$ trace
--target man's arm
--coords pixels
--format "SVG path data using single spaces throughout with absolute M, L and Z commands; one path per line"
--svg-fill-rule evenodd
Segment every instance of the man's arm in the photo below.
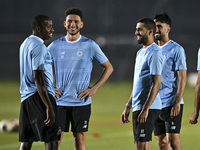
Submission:
M 125 106 L 125 108 L 121 116 L 121 121 L 123 124 L 126 123 L 130 122 L 130 120 L 128 118 L 130 114 L 130 111 L 132 107 L 132 93 L 128 101 Z
M 85 99 L 85 101 L 87 101 L 89 97 L 95 94 L 98 89 L 99 88 L 104 84 L 112 73 L 113 72 L 113 68 L 110 62 L 108 61 L 110 60 L 106 61 L 105 63 L 101 64 L 101 65 L 104 69 L 102 74 L 98 81 L 90 88 L 85 89 L 78 92 L 78 97 L 81 97 L 81 100 Z
M 147 99 L 141 112 L 138 117 L 137 121 L 138 123 L 142 123 L 146 122 L 146 120 L 148 115 L 149 109 L 156 97 L 158 93 L 161 86 L 161 76 L 159 75 L 152 75 L 152 78 L 153 84 L 150 91 L 149 95 Z
M 185 70 L 178 70 L 177 72 L 179 80 L 176 99 L 174 106 L 172 107 L 170 116 L 171 118 L 177 116 L 180 112 L 180 105 L 181 99 L 182 99 L 186 84 L 187 78 L 187 71 Z
M 196 83 L 195 92 L 195 98 L 194 107 L 194 111 L 191 115 L 189 119 L 189 123 L 194 124 L 196 124 L 198 121 L 197 120 L 199 116 L 200 102 L 200 71 L 198 71 L 198 78 Z
M 40 96 L 46 107 L 46 113 L 47 117 L 45 121 L 44 121 L 47 126 L 52 125 L 55 121 L 55 113 L 54 113 L 52 105 L 50 101 L 46 87 L 46 84 L 44 78 L 44 71 L 42 70 L 33 70 L 33 73 L 37 90 Z
M 54 61 L 52 65 L 53 76 L 53 80 L 54 90 L 55 94 L 54 97 L 56 100 L 62 96 L 63 95 L 63 91 L 60 89 L 56 88 L 56 79 L 55 72 Z

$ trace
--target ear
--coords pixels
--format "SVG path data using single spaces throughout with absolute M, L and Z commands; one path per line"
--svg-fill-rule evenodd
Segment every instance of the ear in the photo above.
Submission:
M 171 31 L 171 27 L 169 26 L 168 25 L 167 33 L 169 33 Z
M 153 35 L 154 33 L 153 34 L 153 29 L 150 29 L 149 31 L 149 35 Z
M 66 21 L 63 22 L 64 27 L 66 27 Z
M 81 28 L 83 28 L 84 24 L 82 20 L 81 23 Z
M 38 26 L 36 26 L 35 29 L 36 32 L 39 33 L 41 32 L 41 28 Z

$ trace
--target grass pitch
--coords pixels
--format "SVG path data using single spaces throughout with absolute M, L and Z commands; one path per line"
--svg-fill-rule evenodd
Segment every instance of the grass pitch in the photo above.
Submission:
M 89 127 L 89 131 L 86 137 L 86 146 L 87 150 L 126 150 L 135 149 L 132 131 L 132 127 L 131 123 L 123 125 L 120 121 L 120 117 L 126 103 L 130 95 L 132 88 L 132 81 L 111 81 L 113 82 L 108 82 L 103 85 L 92 98 L 93 99 L 92 108 L 92 113 Z M 191 125 L 188 123 L 190 115 L 193 111 L 194 99 L 194 95 L 195 91 L 194 87 L 187 86 L 185 90 L 184 96 L 184 100 L 185 104 L 184 107 L 182 125 L 181 134 L 180 134 L 182 150 L 187 150 L 189 149 L 196 150 L 200 149 L 199 136 L 200 138 L 200 128 L 199 124 L 195 125 Z M 19 86 L 19 82 L 13 81 L 0 81 L 1 100 L 0 101 L 0 121 L 3 119 L 19 118 L 20 102 Z M 0 150 L 15 150 L 19 149 L 20 143 L 18 140 L 18 132 L 12 133 L 0 133 Z M 59 150 L 74 150 L 72 135 L 71 133 L 65 133 Z M 32 149 L 36 150 L 44 149 L 44 144 L 41 142 L 34 142 Z M 152 150 L 157 150 L 158 148 L 156 140 L 153 135 L 152 146 Z

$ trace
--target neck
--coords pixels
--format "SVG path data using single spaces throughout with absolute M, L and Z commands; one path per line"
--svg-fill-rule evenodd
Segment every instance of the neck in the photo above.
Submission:
M 80 33 L 74 34 L 76 35 L 72 35 L 68 33 L 67 33 L 66 37 L 68 41 L 75 41 L 80 37 Z
M 42 39 L 43 40 L 44 40 L 41 36 L 41 35 L 34 32 L 33 31 L 32 35 L 36 36 Z
M 149 39 L 144 45 L 143 43 L 143 48 L 145 48 L 152 44 L 153 43 L 154 43 L 153 37 L 152 39 Z
M 161 46 L 162 46 L 170 40 L 168 36 L 166 38 L 165 36 L 162 40 L 158 40 L 158 45 Z

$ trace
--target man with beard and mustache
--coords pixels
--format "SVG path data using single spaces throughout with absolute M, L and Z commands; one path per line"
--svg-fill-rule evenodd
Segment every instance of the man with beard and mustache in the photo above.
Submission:
M 186 56 L 183 48 L 178 44 L 172 40 L 169 39 L 169 34 L 171 27 L 171 20 L 168 15 L 164 11 L 164 13 L 154 15 L 154 20 L 156 24 L 156 30 L 155 39 L 158 40 L 158 44 L 162 52 L 164 61 L 163 64 L 163 70 L 161 76 L 161 88 L 159 92 L 161 98 L 162 104 L 162 108 L 161 113 L 155 122 L 154 133 L 157 139 L 159 148 L 161 150 L 167 150 L 171 149 L 176 150 L 181 150 L 180 138 L 179 135 L 181 127 L 181 123 L 183 110 L 183 105 L 184 103 L 182 98 L 184 91 L 186 83 L 186 69 L 187 71 L 186 62 Z
M 80 30 L 83 26 L 83 20 L 82 22 L 83 15 L 81 10 L 77 8 L 69 8 L 65 13 L 66 19 L 64 22 L 64 26 L 67 31 L 67 35 L 57 40 L 50 44 L 48 48 L 51 54 L 54 64 L 56 83 L 57 84 L 55 89 L 59 120 L 60 127 L 62 131 L 61 138 L 65 132 L 69 132 L 69 126 L 71 122 L 71 132 L 73 132 L 73 136 L 75 148 L 75 150 L 85 150 L 85 139 L 88 128 L 91 111 L 91 96 L 95 94 L 98 89 L 104 84 L 114 70 L 111 64 L 108 59 L 97 44 L 92 40 L 85 37 L 80 34 Z M 89 87 L 91 73 L 93 65 L 93 62 L 95 62 L 103 67 L 103 72 L 98 81 L 91 87 Z M 61 141 L 60 139 L 59 145 Z
M 139 20 L 138 19 L 135 33 L 137 37 L 138 44 L 143 44 L 143 46 L 137 53 L 135 65 L 134 75 L 133 88 L 132 93 L 129 99 L 121 116 L 122 123 L 126 123 L 130 122 L 128 118 L 129 116 L 131 107 L 133 108 L 132 117 L 133 128 L 134 138 L 137 150 L 150 150 L 151 148 L 152 133 L 155 120 L 158 116 L 160 112 L 161 106 L 161 100 L 158 92 L 160 88 L 161 82 L 161 75 L 163 59 L 162 54 L 158 46 L 154 41 L 154 35 L 156 30 L 156 26 L 153 20 L 149 18 L 143 18 Z

